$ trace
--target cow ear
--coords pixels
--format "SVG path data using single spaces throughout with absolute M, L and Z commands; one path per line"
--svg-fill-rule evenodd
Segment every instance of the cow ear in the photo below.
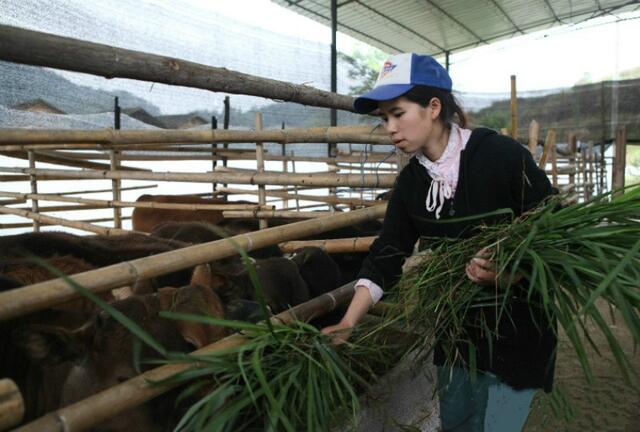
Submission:
M 197 285 L 205 287 L 209 287 L 213 288 L 212 284 L 213 280 L 211 268 L 208 264 L 200 264 L 195 267 L 190 281 L 190 285 Z
M 178 321 L 178 329 L 184 340 L 192 345 L 197 349 L 204 347 L 208 344 L 208 340 L 206 332 L 203 325 L 199 323 L 184 321 Z
M 35 325 L 29 326 L 14 333 L 13 338 L 15 344 L 24 350 L 28 358 L 37 363 L 48 365 L 55 365 L 67 361 L 78 359 L 87 353 L 94 333 L 94 324 L 93 320 L 82 326 L 73 330 L 59 326 L 41 325 Z

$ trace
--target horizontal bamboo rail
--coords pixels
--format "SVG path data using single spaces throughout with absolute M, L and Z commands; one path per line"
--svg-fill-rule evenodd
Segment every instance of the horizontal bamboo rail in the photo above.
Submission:
M 50 155 L 39 153 L 35 153 L 35 160 L 41 162 L 78 168 L 83 168 L 101 170 L 110 170 L 110 165 L 82 160 L 59 155 Z M 8 157 L 25 160 L 28 160 L 28 156 L 26 151 L 4 151 L 0 153 L 1 154 Z M 121 167 L 124 170 L 134 170 L 139 168 Z
M 0 229 L 10 229 L 31 227 L 33 223 L 10 223 L 4 224 L 0 223 Z M 90 223 L 109 222 L 113 222 L 113 216 L 108 218 L 104 218 L 75 220 L 75 221 L 80 222 Z M 41 225 L 46 226 L 56 226 L 56 224 L 46 223 L 41 223 Z M 129 216 L 125 217 L 121 217 L 122 220 L 129 220 L 132 218 Z
M 314 106 L 353 111 L 353 98 L 313 88 L 309 86 L 268 79 L 228 70 L 155 54 L 151 54 L 14 27 L 3 25 L 0 28 L 0 59 L 11 62 L 62 69 L 112 78 L 126 78 L 202 89 L 217 92 L 250 95 Z
M 226 158 L 228 160 L 256 160 L 255 152 L 251 151 L 246 151 L 234 153 L 229 153 L 229 151 L 234 149 L 221 150 L 212 155 L 211 150 L 201 151 L 190 151 L 190 153 L 203 153 L 201 154 L 176 154 L 175 148 L 169 151 L 163 150 L 153 150 L 153 152 L 161 152 L 164 154 L 151 154 L 146 147 L 143 154 L 126 152 L 121 153 L 120 160 L 125 161 L 187 160 L 221 160 Z M 271 154 L 265 151 L 265 161 L 285 161 L 331 163 L 337 162 L 358 164 L 362 163 L 362 156 L 339 155 L 334 158 L 309 156 L 286 156 Z M 387 153 L 378 152 L 369 155 L 368 163 L 378 163 L 383 162 L 389 164 L 395 164 L 395 160 L 388 157 Z M 108 159 L 109 155 L 83 153 L 81 159 Z
M 26 202 L 26 199 L 13 199 L 9 200 L 0 200 L 0 205 L 5 206 L 7 205 L 22 204 Z
M 299 219 L 314 219 L 333 214 L 335 212 L 325 211 L 301 212 L 297 211 L 277 210 L 247 211 L 236 211 L 231 210 L 227 211 L 223 211 L 223 218 L 282 218 Z M 312 207 L 317 207 L 317 205 L 313 205 Z
M 0 183 L 5 182 L 16 182 L 29 181 L 31 177 L 23 175 L 0 175 Z M 76 179 L 62 176 L 38 176 L 38 181 L 49 180 L 57 181 L 72 180 Z
M 192 366 L 184 364 L 170 364 L 153 369 L 83 400 L 48 414 L 16 430 L 16 432 L 77 432 L 86 430 L 122 412 L 141 404 L 174 388 L 178 384 L 166 385 L 158 385 L 153 383 L 165 380 L 183 371 L 188 370 Z M 307 321 L 315 317 L 323 315 L 350 300 L 354 292 L 353 283 L 349 283 L 330 292 L 322 295 L 271 318 L 272 323 L 289 323 L 295 319 Z M 194 355 L 204 355 L 222 351 L 230 348 L 240 346 L 248 341 L 238 333 L 193 352 Z
M 149 202 L 138 202 L 77 198 L 62 195 L 48 194 L 29 194 L 0 191 L 0 197 L 11 197 L 29 199 L 36 199 L 44 201 L 65 202 L 94 205 L 106 208 L 111 208 L 115 207 L 119 208 L 124 207 L 164 209 L 189 210 L 250 210 L 259 209 L 259 205 L 249 204 L 193 204 L 171 203 Z M 264 206 L 269 210 L 272 206 Z
M 0 431 L 16 425 L 22 420 L 25 412 L 24 400 L 19 389 L 13 381 L 4 377 L 3 379 L 0 379 Z
M 374 175 L 370 174 L 286 174 L 270 172 L 260 173 L 170 173 L 127 171 L 109 171 L 105 172 L 88 170 L 76 171 L 70 170 L 35 169 L 0 167 L 0 172 L 7 172 L 29 174 L 46 175 L 66 176 L 81 179 L 118 179 L 189 182 L 243 184 L 286 185 L 316 186 L 327 187 L 336 186 L 389 188 L 393 186 L 396 176 L 387 174 Z
M 74 195 L 83 194 L 104 193 L 111 192 L 113 189 L 89 189 L 91 190 L 72 191 L 66 192 L 62 192 L 56 193 L 59 195 Z M 124 187 L 119 190 L 123 191 L 127 191 L 147 189 L 156 188 L 158 185 L 142 185 L 136 186 Z M 52 192 L 47 192 L 50 194 Z
M 231 256 L 237 253 L 233 243 L 248 251 L 282 242 L 320 233 L 364 221 L 383 217 L 387 205 L 381 205 L 344 213 L 340 212 L 333 215 L 306 221 L 297 222 L 250 233 L 242 234 L 226 239 L 210 242 L 152 256 L 138 259 L 71 276 L 77 283 L 95 292 L 102 292 L 141 280 L 172 272 L 207 262 Z M 66 301 L 79 295 L 62 279 L 56 279 L 0 293 L 0 321 L 10 319 Z
M 249 143 L 257 141 L 263 142 L 307 144 L 312 143 L 358 143 L 390 145 L 391 141 L 388 135 L 355 133 L 336 130 L 330 127 L 313 128 L 269 129 L 258 131 L 212 129 L 204 130 L 115 130 L 111 129 L 89 130 L 43 129 L 0 129 L 0 151 L 12 151 L 25 150 L 19 145 L 40 144 L 50 144 L 50 148 L 60 148 L 60 144 L 71 145 L 83 143 L 90 143 L 101 144 L 101 148 L 111 148 L 107 145 L 118 146 L 125 144 L 190 143 Z
M 101 205 L 62 205 L 60 206 L 45 206 L 39 207 L 39 213 L 48 212 L 71 211 L 93 210 L 100 209 L 105 209 L 105 207 Z M 17 207 L 17 209 L 24 210 L 30 209 L 30 207 Z
M 313 201 L 331 204 L 342 204 L 351 205 L 368 206 L 380 204 L 381 202 L 369 200 L 340 198 L 333 196 L 320 196 L 304 194 L 292 194 L 285 192 L 281 192 L 280 190 L 266 189 L 266 195 L 292 200 L 298 199 L 299 200 Z M 257 191 L 231 188 L 219 188 L 218 191 L 233 194 L 257 195 Z
M 280 249 L 285 253 L 293 252 L 304 247 L 317 247 L 322 249 L 329 253 L 342 253 L 363 252 L 367 252 L 373 242 L 377 237 L 373 236 L 371 237 L 362 237 L 338 239 L 298 241 L 292 241 L 281 243 L 279 245 Z
M 108 235 L 112 235 L 125 234 L 131 232 L 125 230 L 114 228 L 107 228 L 85 222 L 75 221 L 49 216 L 43 215 L 26 210 L 2 206 L 0 209 L 0 213 L 5 214 L 9 214 L 23 217 L 42 223 L 47 224 L 64 226 L 94 233 Z

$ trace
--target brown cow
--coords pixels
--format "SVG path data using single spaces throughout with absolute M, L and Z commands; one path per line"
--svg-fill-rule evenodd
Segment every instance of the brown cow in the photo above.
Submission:
M 6 332 L 10 339 L 0 358 L 3 367 L 0 373 L 16 380 L 26 400 L 27 411 L 26 422 L 47 412 L 87 397 L 92 394 L 118 384 L 136 375 L 133 359 L 134 336 L 124 327 L 103 310 L 79 328 L 58 325 L 58 318 L 52 316 L 46 321 L 42 319 L 11 326 L 12 331 Z M 226 328 L 160 318 L 159 311 L 171 311 L 224 318 L 224 309 L 219 297 L 207 287 L 195 283 L 210 284 L 209 271 L 194 271 L 193 284 L 180 288 L 163 288 L 157 293 L 140 296 L 134 296 L 112 303 L 113 307 L 137 323 L 167 350 L 187 352 L 214 342 L 229 334 Z M 128 411 L 91 430 L 134 430 L 138 431 L 169 430 L 171 426 L 167 418 L 173 410 L 175 395 L 155 399 L 151 403 Z M 144 344 L 142 348 L 142 359 L 158 358 L 158 354 Z M 146 370 L 155 366 L 143 364 L 141 369 Z
M 217 224 L 223 220 L 222 210 L 189 210 L 145 208 L 135 207 L 132 213 L 132 224 L 133 230 L 143 232 L 151 232 L 155 226 L 164 222 L 175 221 L 181 221 L 185 222 L 198 221 Z M 195 195 L 150 195 L 146 194 L 139 197 L 136 202 L 151 202 L 181 204 L 221 204 L 228 203 L 224 198 L 205 198 Z

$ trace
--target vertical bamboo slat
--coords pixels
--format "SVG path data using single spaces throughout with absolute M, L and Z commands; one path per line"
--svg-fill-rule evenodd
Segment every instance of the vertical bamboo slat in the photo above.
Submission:
M 117 179 L 112 179 L 112 195 L 114 201 L 121 201 L 121 180 Z M 112 149 L 110 152 L 110 164 L 111 170 L 119 170 L 119 162 L 118 157 L 119 151 Z M 114 227 L 118 229 L 122 228 L 121 210 L 119 207 L 113 206 L 114 222 Z
M 551 145 L 550 151 L 552 170 L 552 184 L 554 187 L 558 187 L 558 173 L 557 154 L 557 150 L 555 140 L 554 141 Z
M 30 180 L 31 194 L 38 194 L 37 179 L 37 175 L 33 173 L 29 175 Z M 35 154 L 32 150 L 28 151 L 28 156 L 29 168 L 33 170 L 36 169 Z M 32 212 L 35 214 L 39 213 L 39 206 L 38 199 L 31 198 L 32 206 Z M 40 232 L 40 225 L 39 221 L 34 219 L 33 222 L 33 232 Z
M 587 151 L 589 168 L 588 171 L 588 180 L 587 182 L 589 186 L 587 190 L 588 190 L 588 195 L 587 199 L 590 199 L 593 194 L 594 190 L 594 148 L 593 143 L 589 143 Z
M 538 167 L 544 170 L 546 166 L 547 159 L 551 148 L 555 148 L 555 139 L 556 135 L 554 129 L 549 129 L 545 141 L 543 151 L 541 157 L 538 162 Z
M 626 130 L 625 126 L 621 126 L 616 129 L 615 150 L 615 156 L 613 162 L 613 188 L 616 189 L 623 188 L 625 184 L 626 150 Z
M 569 173 L 569 183 L 576 184 L 576 175 L 579 175 L 578 163 L 577 154 L 577 136 L 573 133 L 569 133 L 568 139 L 569 147 L 569 157 L 568 155 L 569 165 L 575 166 L 575 171 Z
M 536 120 L 532 120 L 529 125 L 528 138 L 529 139 L 528 143 L 528 147 L 531 154 L 535 159 L 537 146 L 539 135 L 539 124 Z
M 264 173 L 265 169 L 264 164 L 264 146 L 262 142 L 256 142 L 256 150 L 257 170 L 258 174 Z M 258 185 L 258 202 L 261 206 L 266 204 L 266 200 L 265 185 Z M 257 112 L 255 116 L 255 126 L 257 132 L 263 129 L 262 114 Z M 259 222 L 259 228 L 264 229 L 268 228 L 268 224 L 266 219 L 260 217 Z

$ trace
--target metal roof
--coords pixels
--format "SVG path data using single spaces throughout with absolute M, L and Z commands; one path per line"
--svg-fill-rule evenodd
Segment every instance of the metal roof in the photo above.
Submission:
M 415 52 L 436 55 L 464 50 L 497 41 L 559 25 L 573 24 L 597 17 L 640 9 L 640 1 L 617 0 L 387 0 L 338 0 L 338 31 L 374 46 L 388 53 Z M 331 0 L 272 0 L 273 2 L 326 25 L 331 25 Z

